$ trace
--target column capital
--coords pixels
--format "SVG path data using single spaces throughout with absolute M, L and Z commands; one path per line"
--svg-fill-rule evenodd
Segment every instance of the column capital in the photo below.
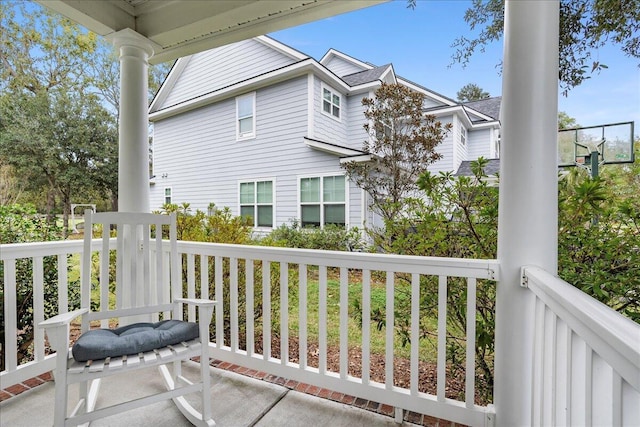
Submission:
M 147 59 L 151 58 L 155 52 L 160 52 L 163 48 L 158 44 L 137 32 L 129 28 L 124 29 L 110 34 L 105 37 L 109 42 L 113 44 L 115 48 L 119 50 L 121 47 L 128 46 L 139 48 L 147 54 Z

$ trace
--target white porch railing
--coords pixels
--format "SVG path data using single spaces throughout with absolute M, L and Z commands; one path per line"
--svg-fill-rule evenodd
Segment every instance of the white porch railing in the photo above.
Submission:
M 485 426 L 493 417 L 493 408 L 474 405 L 476 365 L 475 349 L 476 325 L 476 279 L 497 280 L 498 266 L 496 260 L 472 260 L 416 257 L 248 246 L 179 242 L 178 250 L 186 255 L 188 297 L 196 297 L 197 275 L 201 278 L 200 286 L 206 296 L 209 283 L 215 288 L 210 293 L 217 301 L 230 300 L 224 307 L 230 311 L 216 310 L 216 328 L 210 354 L 213 358 L 362 398 L 468 425 Z M 385 383 L 374 382 L 370 377 L 371 303 L 372 276 L 377 273 L 385 288 L 385 325 L 394 325 L 394 293 L 398 277 L 402 275 L 411 282 L 411 343 L 419 343 L 420 301 L 420 281 L 423 276 L 436 276 L 438 283 L 437 367 L 437 393 L 433 395 L 419 391 L 419 345 L 411 346 L 410 365 L 410 385 L 405 388 L 394 385 L 394 327 L 385 328 Z M 466 279 L 468 300 L 467 307 L 465 375 L 465 396 L 463 402 L 445 397 L 447 336 L 447 277 L 461 277 Z M 339 340 L 340 364 L 336 373 L 327 368 L 327 307 L 328 278 L 332 271 L 339 283 Z M 310 366 L 307 359 L 308 347 L 308 288 L 311 269 L 317 270 L 318 294 L 318 341 L 319 350 L 317 366 Z M 362 287 L 361 300 L 362 338 L 356 342 L 348 341 L 350 280 L 349 271 L 355 271 Z M 274 319 L 279 326 L 277 331 L 256 328 L 253 317 L 255 289 L 259 287 L 262 292 L 262 325 L 270 325 Z M 294 364 L 289 358 L 290 322 L 298 321 L 299 361 Z M 361 376 L 355 378 L 349 370 L 349 348 L 354 346 L 362 348 Z M 290 319 L 289 294 L 291 290 L 299 295 L 298 319 Z M 272 334 L 279 336 L 280 352 L 275 355 L 271 352 Z M 228 268 L 228 296 L 224 295 L 223 268 Z M 242 325 L 246 330 L 245 349 L 241 349 L 239 330 Z M 262 341 L 262 353 L 256 353 L 254 338 L 257 332 Z M 225 317 L 229 319 L 230 333 L 225 339 L 223 327 Z M 238 305 L 238 296 L 244 292 L 246 296 L 245 306 Z M 255 271 L 261 268 L 261 283 L 254 283 Z M 245 326 L 238 322 L 241 312 L 247 313 Z M 205 281 L 212 263 L 215 276 Z M 297 283 L 290 283 L 289 269 L 297 279 Z M 279 286 L 279 294 L 271 289 L 272 282 Z M 271 279 L 271 272 L 277 270 L 276 279 Z
M 533 383 L 531 391 L 532 401 L 532 426 L 561 425 L 602 426 L 632 426 L 640 424 L 640 326 L 580 291 L 566 282 L 536 267 L 525 267 L 522 274 L 523 284 L 535 294 L 534 349 Z
M 216 311 L 211 357 L 257 370 L 468 425 L 487 425 L 494 420 L 493 408 L 474 405 L 475 358 L 473 354 L 475 321 L 467 322 L 467 344 L 465 398 L 461 401 L 445 398 L 445 386 L 447 277 L 465 277 L 467 283 L 469 319 L 474 319 L 476 279 L 498 279 L 498 262 L 493 260 L 465 260 L 302 250 L 278 248 L 179 242 L 179 250 L 184 254 L 185 292 L 192 297 L 199 291 L 225 301 L 228 312 Z M 535 267 L 528 267 L 522 270 L 524 281 L 535 296 L 535 353 L 531 389 L 522 391 L 532 396 L 532 425 L 635 425 L 640 417 L 640 326 L 621 316 L 559 279 Z M 371 291 L 373 285 L 385 287 L 386 325 L 394 324 L 394 279 L 401 275 L 411 281 L 411 342 L 419 342 L 418 332 L 420 277 L 437 276 L 439 311 L 437 330 L 437 392 L 433 395 L 418 391 L 418 346 L 412 347 L 410 358 L 411 382 L 405 389 L 393 384 L 393 328 L 385 329 L 385 383 L 378 383 L 369 378 L 370 350 Z M 33 323 L 44 320 L 44 257 L 54 257 L 57 266 L 58 310 L 68 312 L 69 266 L 68 256 L 82 253 L 81 241 L 5 244 L 0 249 L 0 260 L 3 264 L 3 301 L 5 344 L 2 349 L 5 365 L 0 381 L 3 388 L 51 370 L 55 362 L 54 356 L 45 356 L 45 336 L 35 327 L 32 361 L 19 364 L 17 357 L 16 265 L 19 259 L 30 259 L 33 288 Z M 340 368 L 334 373 L 327 366 L 327 323 L 329 282 L 338 281 Z M 362 288 L 362 340 L 351 342 L 348 335 L 349 307 L 341 301 L 347 301 L 350 283 L 357 279 Z M 318 321 L 313 324 L 308 321 L 309 308 L 302 302 L 308 300 L 311 281 L 318 283 Z M 348 349 L 353 346 L 362 347 L 362 376 L 356 377 L 349 371 Z M 299 343 L 299 362 L 293 363 L 288 352 L 292 328 Z M 255 320 L 250 314 L 241 325 L 242 313 L 254 307 L 254 301 L 263 304 L 261 317 Z M 309 345 L 314 338 L 318 343 L 318 362 L 313 367 L 307 356 Z M 289 291 L 298 293 L 299 306 L 289 307 Z M 274 355 L 271 349 L 271 336 L 278 336 L 280 352 Z M 310 329 L 317 325 L 317 336 L 310 339 Z M 299 314 L 295 320 L 288 315 L 295 308 Z M 245 305 L 239 305 L 239 295 L 245 295 Z M 276 323 L 277 329 L 259 327 Z M 246 339 L 242 340 L 241 329 L 246 330 Z M 224 326 L 226 318 L 228 331 L 225 339 Z M 348 276 L 354 269 L 360 274 Z M 298 328 L 289 327 L 296 320 Z

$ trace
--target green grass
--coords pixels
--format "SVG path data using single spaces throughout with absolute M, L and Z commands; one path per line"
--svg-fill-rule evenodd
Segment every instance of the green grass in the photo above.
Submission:
M 340 341 L 340 284 L 339 280 L 327 279 L 327 345 L 339 345 Z M 359 301 L 362 307 L 362 283 L 351 280 L 348 291 L 348 307 L 350 314 L 348 318 L 348 347 L 362 347 L 362 334 L 361 323 L 353 314 L 355 301 Z M 307 338 L 310 342 L 318 340 L 319 332 L 319 282 L 315 280 L 309 280 L 307 286 Z M 298 285 L 289 283 L 289 334 L 297 337 L 299 333 L 299 304 Z M 377 354 L 385 354 L 386 340 L 386 327 L 378 330 L 374 321 L 370 327 L 370 352 Z M 378 308 L 384 309 L 386 298 L 385 285 L 371 283 L 371 305 L 372 311 Z M 437 352 L 433 343 L 426 339 L 420 339 L 420 347 L 419 354 L 421 360 L 433 362 L 437 359 Z M 411 345 L 402 346 L 401 338 L 394 332 L 394 353 L 396 357 L 410 358 Z M 429 324 L 435 329 L 437 324 L 435 320 L 429 319 Z M 403 297 L 396 292 L 396 298 Z

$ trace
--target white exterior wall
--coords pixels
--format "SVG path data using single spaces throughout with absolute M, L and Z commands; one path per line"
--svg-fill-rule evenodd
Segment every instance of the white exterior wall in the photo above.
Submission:
M 328 61 L 322 64 L 335 74 L 340 77 L 351 74 L 359 72 L 366 70 L 366 69 L 355 64 L 351 62 L 335 56 L 334 56 Z
M 314 80 L 314 89 L 313 91 L 314 99 L 313 103 L 314 107 L 314 138 L 322 141 L 345 146 L 347 142 L 348 104 L 347 97 L 342 94 L 340 121 L 322 112 L 322 89 L 323 83 L 328 88 L 338 93 L 340 93 L 335 86 L 324 83 L 317 76 Z
M 250 39 L 203 52 L 193 55 L 177 81 L 160 108 L 167 107 L 203 94 L 208 93 L 261 74 L 296 62 L 294 59 L 256 40 Z
M 172 188 L 172 202 L 177 204 L 188 202 L 193 210 L 199 209 L 205 211 L 211 201 L 219 207 L 228 206 L 234 215 L 239 215 L 239 182 L 253 180 L 273 180 L 275 189 L 274 212 L 274 227 L 289 222 L 294 218 L 299 218 L 299 177 L 336 175 L 345 174 L 340 167 L 338 157 L 312 149 L 304 144 L 304 138 L 307 134 L 307 77 L 304 76 L 256 91 L 256 138 L 236 142 L 235 113 L 235 98 L 156 122 L 154 143 L 156 184 L 151 186 L 151 209 L 159 209 L 164 202 L 164 187 Z M 350 183 L 347 204 L 349 225 L 361 225 L 361 201 L 360 190 Z
M 453 171 L 454 155 L 454 142 L 456 141 L 455 137 L 456 133 L 455 128 L 448 132 L 443 141 L 436 147 L 436 151 L 442 155 L 441 159 L 431 165 L 428 169 L 432 172 L 436 173 L 442 171 Z M 454 117 L 446 117 L 444 118 L 439 118 L 443 125 L 452 123 Z
M 492 136 L 495 131 L 491 128 L 487 128 L 485 129 L 481 129 L 470 131 L 468 131 L 467 136 L 468 160 L 474 160 L 480 157 L 487 159 L 495 158 L 492 148 L 493 142 Z
M 461 140 L 462 130 L 463 125 L 459 119 L 458 121 L 457 116 L 454 121 L 453 134 L 454 142 L 453 140 L 454 153 L 453 158 L 452 171 L 456 171 L 459 167 L 462 161 L 469 160 L 468 151 L 468 130 L 466 137 L 464 145 Z
M 365 121 L 364 113 L 366 109 L 362 104 L 362 99 L 371 96 L 367 93 L 352 96 L 348 98 L 347 118 L 347 135 L 346 146 L 358 150 L 362 150 L 364 141 L 369 139 L 369 136 L 364 128 Z

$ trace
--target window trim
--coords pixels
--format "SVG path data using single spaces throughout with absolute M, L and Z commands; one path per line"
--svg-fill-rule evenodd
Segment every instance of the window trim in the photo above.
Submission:
M 340 122 L 342 121 L 342 115 L 344 106 L 343 97 L 341 93 L 323 82 L 321 82 L 320 97 L 320 110 L 322 114 Z M 329 91 L 333 99 L 333 95 L 340 97 L 339 98 L 339 104 L 341 104 L 336 107 L 339 109 L 339 115 L 336 117 L 333 113 L 324 111 L 324 101 L 325 103 L 324 94 L 325 90 Z M 331 102 L 332 110 L 335 105 L 332 98 Z
M 173 199 L 172 188 L 172 187 L 168 186 L 170 187 L 164 187 L 163 190 L 163 205 L 170 204 L 172 204 Z M 167 200 L 167 190 L 169 190 L 169 194 L 168 196 L 170 201 L 168 203 Z
M 302 228 L 302 205 L 320 205 L 320 229 L 324 229 L 325 225 L 324 205 L 344 205 L 345 211 L 345 229 L 349 228 L 350 211 L 349 198 L 350 197 L 349 186 L 350 182 L 345 173 L 334 172 L 332 173 L 312 174 L 306 175 L 299 175 L 297 178 L 297 203 L 298 217 L 300 221 L 300 225 Z M 345 198 L 344 202 L 324 202 L 324 178 L 331 177 L 338 177 L 339 175 L 345 178 Z M 320 178 L 320 202 L 302 202 L 301 197 L 301 183 L 302 179 L 310 179 L 313 178 Z
M 254 183 L 254 201 L 252 204 L 254 211 L 253 221 L 254 220 L 252 227 L 258 230 L 273 230 L 276 226 L 276 180 L 274 176 L 269 178 L 261 178 L 239 179 L 237 185 L 238 191 L 237 195 L 238 199 L 238 216 L 241 216 L 243 206 L 249 206 L 249 204 L 241 202 L 241 188 L 242 184 L 250 183 Z M 257 203 L 257 182 L 271 182 L 272 188 L 272 199 L 271 203 Z M 272 210 L 272 226 L 258 226 L 258 206 L 271 206 Z
M 235 109 L 236 141 L 252 139 L 256 138 L 256 92 L 252 92 L 250 93 L 238 96 L 235 99 L 236 108 Z M 239 112 L 239 104 L 241 100 L 246 98 L 251 98 L 252 102 L 252 112 L 251 116 L 240 117 Z M 252 119 L 252 131 L 243 133 L 240 132 L 240 120 L 245 119 L 251 117 Z
M 461 145 L 465 146 L 467 145 L 467 141 L 468 133 L 466 127 L 462 124 L 460 124 L 460 141 Z

